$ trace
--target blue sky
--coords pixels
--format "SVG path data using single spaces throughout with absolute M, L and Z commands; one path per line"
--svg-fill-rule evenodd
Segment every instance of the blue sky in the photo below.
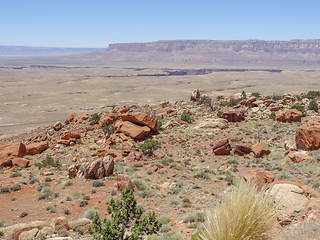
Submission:
M 0 45 L 19 46 L 62 47 L 97 47 L 106 48 L 110 43 L 133 42 L 144 42 L 162 40 L 196 39 L 213 40 L 243 40 L 250 39 L 273 40 L 308 39 L 320 39 L 320 0 L 314 0 L 231 0 L 209 1 L 199 0 L 195 1 L 187 0 L 164 0 L 160 1 L 154 0 L 112 0 L 30 0 L 0 0 Z

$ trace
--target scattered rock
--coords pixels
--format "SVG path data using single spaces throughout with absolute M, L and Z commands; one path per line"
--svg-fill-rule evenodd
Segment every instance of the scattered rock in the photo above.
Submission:
M 303 151 L 301 150 L 299 151 L 293 151 L 289 152 L 288 157 L 289 155 L 289 157 L 293 162 L 300 163 L 300 162 L 308 160 L 311 157 L 309 156 L 307 151 Z
M 40 142 L 38 142 L 30 144 L 29 143 L 26 147 L 26 155 L 33 155 L 38 154 L 44 151 L 48 148 L 49 148 L 49 146 L 48 142 L 44 141 Z
M 117 191 L 120 191 L 121 192 L 127 188 L 128 188 L 128 190 L 134 189 L 132 190 L 136 191 L 137 189 L 137 188 L 132 182 L 129 176 L 124 174 L 119 174 L 117 177 Z
M 287 109 L 281 112 L 277 113 L 276 112 L 275 119 L 276 121 L 292 123 L 293 122 L 301 122 L 302 114 L 301 112 L 295 109 Z
M 197 101 L 200 97 L 200 93 L 199 89 L 195 89 L 191 92 L 190 101 Z
M 196 125 L 198 126 L 195 126 L 195 129 L 211 129 L 218 130 L 228 128 L 228 121 L 226 119 L 220 118 L 216 118 L 218 119 L 210 119 L 204 122 L 201 122 Z
M 98 149 L 97 152 L 93 153 L 92 156 L 104 157 L 109 155 L 113 157 L 113 158 L 117 158 L 120 155 L 117 150 L 112 149 L 108 148 L 101 148 L 103 149 Z
M 268 146 L 265 142 L 260 142 L 260 143 L 253 145 L 251 149 L 252 149 L 252 151 L 255 155 L 255 157 L 259 158 L 265 156 L 265 155 L 269 155 L 271 151 L 270 150 Z
M 240 156 L 245 156 L 243 155 L 248 154 L 252 152 L 251 148 L 245 145 L 240 144 L 236 144 L 234 149 L 233 152 L 234 153 Z
M 123 160 L 126 162 L 140 161 L 143 160 L 143 151 L 141 149 L 137 149 L 131 148 L 133 149 L 127 149 L 122 151 L 122 154 L 124 158 Z
M 273 172 L 267 171 L 256 172 L 253 170 L 251 170 L 251 171 L 244 174 L 243 177 L 245 180 L 246 181 L 255 183 L 256 187 L 257 185 L 257 190 L 259 191 L 264 187 L 268 188 L 272 182 L 273 182 L 276 180 L 276 176 Z
M 230 109 L 226 112 L 221 115 L 221 118 L 223 118 L 227 120 L 229 121 L 227 122 L 240 122 L 244 120 L 245 120 L 244 114 L 244 110 L 240 108 L 241 109 Z
M 77 121 L 76 113 L 75 112 L 71 112 L 69 116 L 65 122 L 65 124 L 68 124 L 72 122 Z
M 215 143 L 213 147 L 213 153 L 216 155 L 229 155 L 231 150 L 231 145 L 229 143 L 229 139 L 227 138 L 222 140 L 221 140 Z
M 108 156 L 102 160 L 103 159 L 98 159 L 94 160 L 89 163 L 87 169 L 86 167 L 85 176 L 83 177 L 90 179 L 99 179 L 103 177 L 106 177 L 113 174 L 114 165 L 114 161 L 112 156 L 108 155 L 110 156 Z
M 26 147 L 23 143 L 19 142 L 11 142 L 13 143 L 9 143 L 1 145 L 0 146 L 0 166 L 4 166 L 4 167 L 8 166 L 12 166 L 12 160 L 17 157 L 23 158 L 26 154 Z
M 295 138 L 297 147 L 298 150 L 302 150 L 309 151 L 316 150 L 320 148 L 320 119 L 312 119 L 308 121 L 308 123 L 302 125 L 297 129 Z
M 63 126 L 61 122 L 59 122 L 55 123 L 52 127 L 55 131 L 58 131 L 62 129 L 63 127 Z

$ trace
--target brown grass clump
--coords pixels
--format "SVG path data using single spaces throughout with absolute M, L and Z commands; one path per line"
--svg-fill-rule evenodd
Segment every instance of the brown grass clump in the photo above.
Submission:
M 235 190 L 227 194 L 222 204 L 215 209 L 211 209 L 207 212 L 206 223 L 200 237 L 204 240 L 244 240 L 267 239 L 267 233 L 271 228 L 277 217 L 276 208 L 273 200 L 269 193 L 262 190 L 259 193 L 254 185 L 242 182 Z

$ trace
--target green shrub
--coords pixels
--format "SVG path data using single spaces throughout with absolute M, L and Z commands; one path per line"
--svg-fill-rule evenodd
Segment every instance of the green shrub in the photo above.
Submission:
M 269 117 L 269 119 L 271 119 L 275 120 L 275 111 L 272 111 Z
M 0 231 L 0 238 L 4 236 L 4 232 L 2 231 Z
M 258 92 L 253 92 L 252 95 L 253 96 L 257 98 L 261 97 L 260 96 L 260 93 Z
M 217 113 L 217 117 L 219 117 L 220 118 L 223 113 L 223 111 L 219 110 Z
M 68 237 L 69 235 L 68 230 L 64 228 L 63 229 L 59 229 L 57 232 L 57 234 L 61 237 Z
M 20 177 L 21 175 L 22 174 L 18 171 L 15 172 L 10 175 L 11 178 Z
M 163 124 L 161 121 L 157 121 L 157 128 L 160 132 L 161 131 L 163 130 L 163 126 L 162 128 Z
M 309 111 L 310 110 L 314 110 L 312 111 L 318 112 L 318 105 L 316 101 L 315 100 L 311 100 L 308 106 Z
M 158 149 L 161 144 L 160 142 L 150 139 L 146 139 L 143 144 L 141 144 L 138 148 L 142 150 L 143 150 L 145 156 L 146 155 L 151 156 L 153 155 L 153 151 Z
M 199 96 L 201 97 L 197 99 L 197 104 L 200 105 L 202 104 L 207 105 L 211 105 L 211 103 L 212 99 L 206 95 L 202 95 L 204 96 Z
M 79 207 L 83 207 L 87 205 L 88 205 L 88 201 L 86 200 L 81 200 L 79 203 Z
M 188 198 L 184 198 L 182 202 L 182 207 L 190 207 L 191 206 L 191 202 Z
M 147 189 L 147 185 L 141 180 L 133 180 L 133 184 L 137 187 L 139 191 L 143 191 L 143 190 Z
M 182 112 L 184 113 L 181 115 L 181 120 L 186 122 L 190 124 L 194 121 L 192 117 L 189 113 L 185 112 Z
M 225 98 L 221 95 L 218 95 L 217 97 L 217 101 L 219 101 Z
M 160 222 L 164 224 L 166 224 L 170 222 L 171 220 L 171 218 L 169 216 L 165 215 L 162 216 L 158 218 L 158 222 Z
M 85 212 L 84 217 L 88 219 L 92 220 L 94 219 L 94 215 L 97 213 L 99 216 L 99 212 L 98 209 L 97 209 L 93 207 L 94 208 L 92 208 Z
M 20 214 L 20 218 L 26 217 L 28 214 L 26 211 L 24 211 Z
M 101 117 L 98 113 L 94 113 L 91 117 L 90 120 L 90 125 L 94 125 L 98 124 Z
M 0 193 L 2 194 L 6 193 L 10 193 L 10 189 L 8 187 L 4 186 L 0 188 Z
M 53 161 L 55 160 L 49 155 L 47 155 L 45 159 L 40 163 L 36 164 L 37 165 L 39 169 L 43 168 L 49 165 L 53 167 L 60 167 L 60 164 L 58 160 L 57 161 Z
M 108 134 L 110 135 L 116 132 L 114 128 L 115 123 L 110 123 L 109 121 L 105 121 L 103 125 L 102 129 L 104 133 L 104 134 Z
M 292 105 L 291 109 L 295 109 L 301 112 L 303 117 L 307 116 L 306 115 L 306 112 L 304 106 L 299 104 L 294 104 L 296 105 Z
M 109 202 L 107 210 L 110 215 L 110 219 L 106 219 L 106 218 L 101 221 L 98 214 L 96 213 L 93 220 L 94 228 L 89 227 L 89 233 L 94 234 L 93 239 L 106 239 L 110 240 L 117 239 L 125 239 L 136 240 L 141 239 L 142 236 L 155 234 L 159 231 L 162 226 L 162 223 L 158 222 L 154 212 L 150 212 L 147 216 L 141 219 L 143 212 L 142 208 L 137 207 L 137 203 L 132 190 L 127 189 L 122 192 L 122 196 L 121 200 L 114 201 L 113 197 Z
M 15 185 L 11 187 L 12 192 L 13 191 L 17 191 L 21 190 L 21 185 L 19 184 L 15 184 Z
M 105 186 L 105 182 L 101 180 L 94 180 L 92 184 L 94 188 L 95 187 L 100 187 Z
M 237 105 L 238 103 L 239 102 L 235 99 L 231 99 L 228 103 L 227 101 L 227 106 L 229 107 L 233 107 Z
M 171 227 L 169 225 L 165 224 L 163 225 L 162 226 L 159 230 L 160 233 L 165 233 L 170 231 L 171 229 Z
M 240 183 L 238 187 L 233 191 L 225 195 L 225 198 L 221 205 L 208 211 L 206 218 L 206 222 L 200 236 L 203 240 L 215 239 L 216 240 L 225 240 L 236 239 L 240 240 L 251 239 L 264 239 L 277 218 L 276 206 L 275 206 L 274 201 L 269 192 L 264 191 L 264 189 L 258 192 L 254 184 L 244 183 Z
M 51 190 L 49 190 L 49 191 L 43 194 L 42 194 L 38 197 L 38 201 L 41 200 L 50 200 L 50 201 L 59 196 L 59 193 L 56 193 Z
M 247 96 L 244 90 L 242 92 L 242 99 L 245 99 L 243 100 L 247 99 Z
M 51 213 L 55 213 L 56 211 L 56 209 L 55 208 L 51 206 L 47 206 L 46 209 L 47 212 Z
M 310 91 L 305 95 L 304 94 L 303 98 L 314 99 L 318 97 L 320 97 L 320 91 Z

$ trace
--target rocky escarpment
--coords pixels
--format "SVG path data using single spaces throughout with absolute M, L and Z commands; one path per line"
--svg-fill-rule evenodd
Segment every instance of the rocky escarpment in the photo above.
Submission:
M 124 43 L 110 44 L 108 48 L 101 52 L 96 52 L 88 54 L 76 55 L 69 58 L 76 59 L 100 59 L 106 61 L 150 62 L 176 62 L 199 63 L 222 63 L 263 64 L 270 65 L 274 64 L 293 65 L 316 65 L 320 64 L 320 39 L 314 39 L 312 40 L 269 41 L 259 40 L 227 41 L 213 40 L 183 40 L 161 41 L 142 43 Z

